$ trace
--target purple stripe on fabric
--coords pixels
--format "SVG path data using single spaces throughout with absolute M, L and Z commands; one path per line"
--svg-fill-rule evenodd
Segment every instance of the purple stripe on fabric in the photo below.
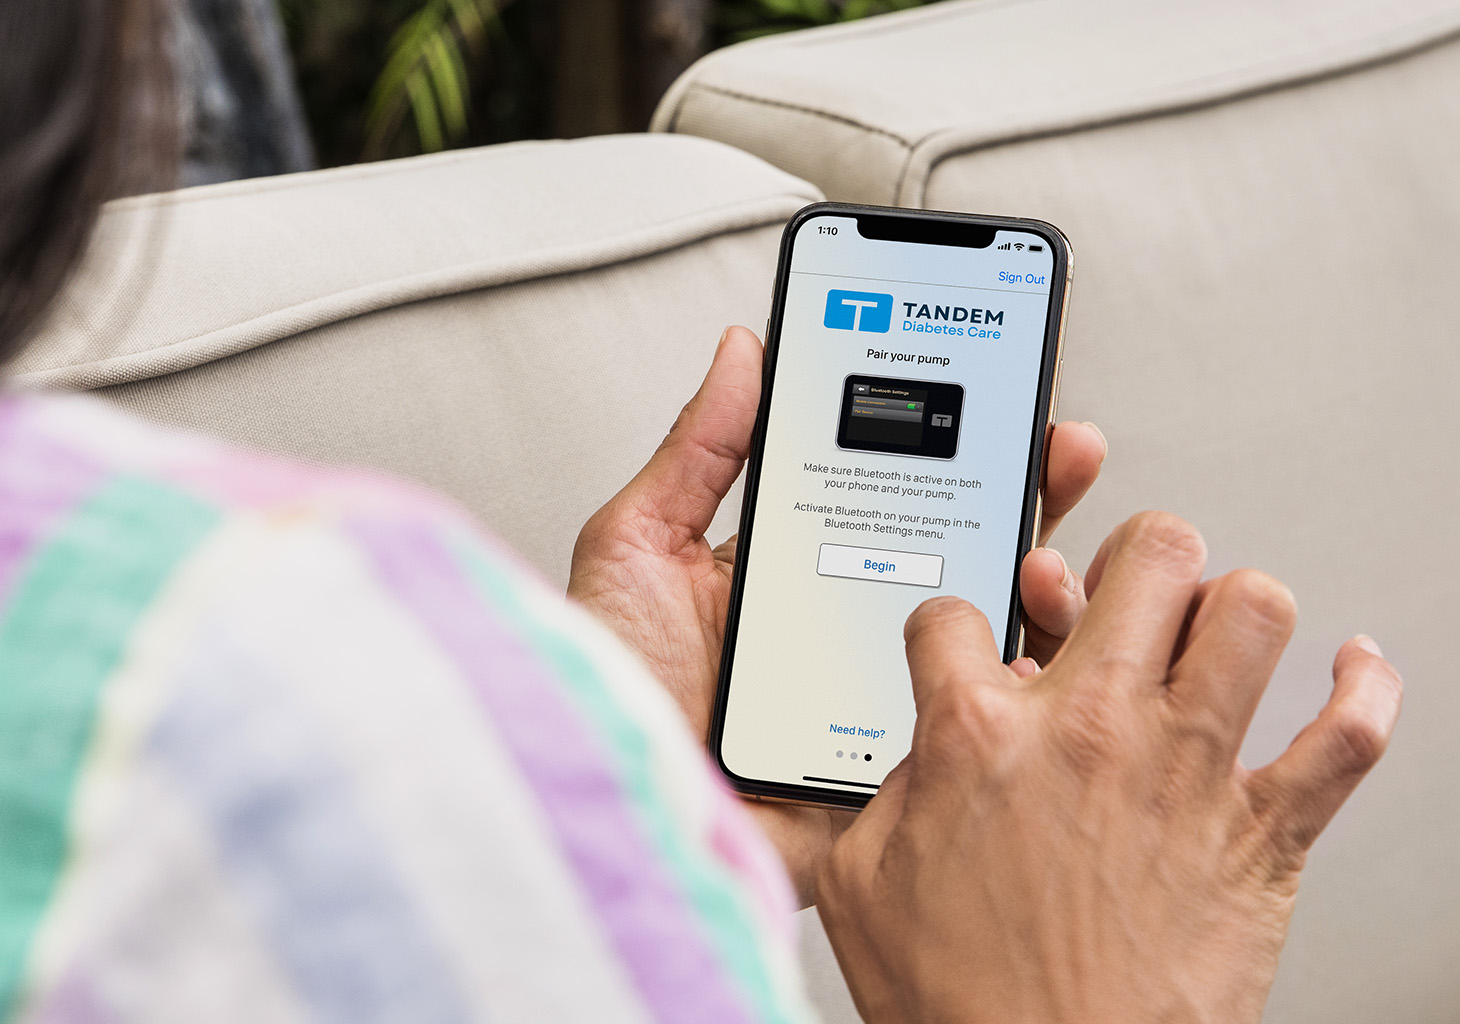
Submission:
M 64 977 L 37 1011 L 20 1018 L 23 1024 L 112 1024 L 116 1019 L 93 990 L 87 978 L 74 969 Z
M 22 401 L 11 399 L 0 402 L 0 608 L 3 608 L 29 555 L 52 531 L 58 522 L 93 490 L 105 474 L 102 465 L 52 439 L 28 430 Z
M 220 447 L 206 458 L 167 467 L 166 476 L 179 485 L 228 505 L 287 510 L 302 507 L 372 508 L 435 515 L 460 514 L 448 500 L 414 483 L 364 469 L 344 469 Z
M 462 1024 L 483 1019 L 471 1012 L 406 877 L 389 856 L 389 848 L 360 805 L 348 767 L 333 759 L 327 721 L 317 721 L 286 679 L 274 675 L 221 626 L 200 634 L 176 681 L 177 694 L 157 723 L 148 747 L 170 771 L 174 783 L 211 828 L 233 894 L 268 938 L 271 952 L 317 1024 L 366 1024 L 408 1021 L 412 1024 Z
M 580 716 L 535 652 L 488 608 L 435 534 L 423 525 L 356 522 L 350 529 L 372 555 L 385 581 L 457 662 L 532 788 L 605 931 L 644 998 L 660 1021 L 711 1024 L 753 1020 L 745 999 L 710 946 L 701 923 L 643 829 L 614 774 L 601 737 Z
M 796 909 L 795 898 L 783 866 L 769 845 L 757 833 L 757 828 L 744 810 L 727 799 L 720 799 L 711 825 L 710 844 L 722 860 L 733 867 L 741 878 L 749 880 L 756 901 L 769 912 L 767 924 L 775 928 L 788 946 L 795 946 L 796 928 L 793 915 Z

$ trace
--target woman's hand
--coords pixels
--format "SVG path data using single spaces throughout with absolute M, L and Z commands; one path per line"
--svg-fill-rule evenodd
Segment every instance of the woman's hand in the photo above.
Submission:
M 712 548 L 704 533 L 748 456 L 760 392 L 763 348 L 751 330 L 732 326 L 722 337 L 706 379 L 644 469 L 584 525 L 574 550 L 568 591 L 640 654 L 678 703 L 696 734 L 706 738 L 715 695 L 735 550 L 735 538 Z M 810 903 L 817 870 L 834 840 L 856 816 L 850 812 L 759 802 L 750 807 L 784 859 L 804 905 Z M 1026 558 L 1021 581 L 1030 615 L 1030 651 L 1038 661 L 1048 660 L 1085 605 L 1082 587 L 1057 554 L 1040 549 Z M 1054 429 L 1050 443 L 1041 543 L 1094 482 L 1105 454 L 1105 440 L 1092 425 L 1065 423 Z
M 1128 1024 L 1159 1021 L 1257 1024 L 1276 968 L 1308 848 L 1385 748 L 1400 710 L 1401 682 L 1370 639 L 1358 636 L 1338 650 L 1331 701 L 1279 759 L 1254 772 L 1236 760 L 1247 727 L 1294 626 L 1295 608 L 1285 586 L 1251 569 L 1201 583 L 1206 551 L 1197 531 L 1174 516 L 1146 513 L 1120 527 L 1091 565 L 1089 609 L 1046 670 L 1030 677 L 1003 665 L 987 620 L 968 603 L 945 596 L 922 604 L 904 630 L 918 714 L 911 752 L 837 843 L 821 877 L 820 911 L 858 1006 L 868 1023 Z

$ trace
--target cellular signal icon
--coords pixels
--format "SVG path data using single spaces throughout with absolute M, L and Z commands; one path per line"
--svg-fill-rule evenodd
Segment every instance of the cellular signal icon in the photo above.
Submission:
M 1010 250 L 1012 247 L 1012 243 L 1007 243 L 1007 242 L 997 247 L 1000 250 Z

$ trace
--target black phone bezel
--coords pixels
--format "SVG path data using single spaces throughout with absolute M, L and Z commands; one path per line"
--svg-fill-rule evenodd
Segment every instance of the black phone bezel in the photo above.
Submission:
M 733 772 L 724 762 L 722 744 L 741 603 L 752 550 L 753 523 L 794 241 L 797 233 L 808 221 L 824 215 L 856 219 L 862 236 L 887 240 L 988 247 L 1000 229 L 1036 234 L 1049 244 L 1053 259 L 1049 304 L 1031 437 L 1018 543 L 1014 556 L 1016 567 L 1032 546 L 1039 510 L 1052 403 L 1054 399 L 1072 256 L 1064 234 L 1047 222 L 1031 219 L 838 203 L 816 203 L 798 210 L 783 231 L 765 343 L 761 396 L 747 465 L 730 599 L 708 744 L 717 767 L 738 792 L 755 797 L 824 806 L 862 808 L 874 794 L 744 778 Z M 1023 620 L 1017 570 L 1013 575 L 1009 620 L 1002 648 L 1006 663 L 1018 656 Z

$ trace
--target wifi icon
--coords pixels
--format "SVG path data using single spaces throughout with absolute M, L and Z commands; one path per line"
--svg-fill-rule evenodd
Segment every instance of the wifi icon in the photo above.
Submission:
M 1025 247 L 1024 243 L 1019 243 L 1015 242 L 1014 245 L 1015 250 L 1022 251 Z

